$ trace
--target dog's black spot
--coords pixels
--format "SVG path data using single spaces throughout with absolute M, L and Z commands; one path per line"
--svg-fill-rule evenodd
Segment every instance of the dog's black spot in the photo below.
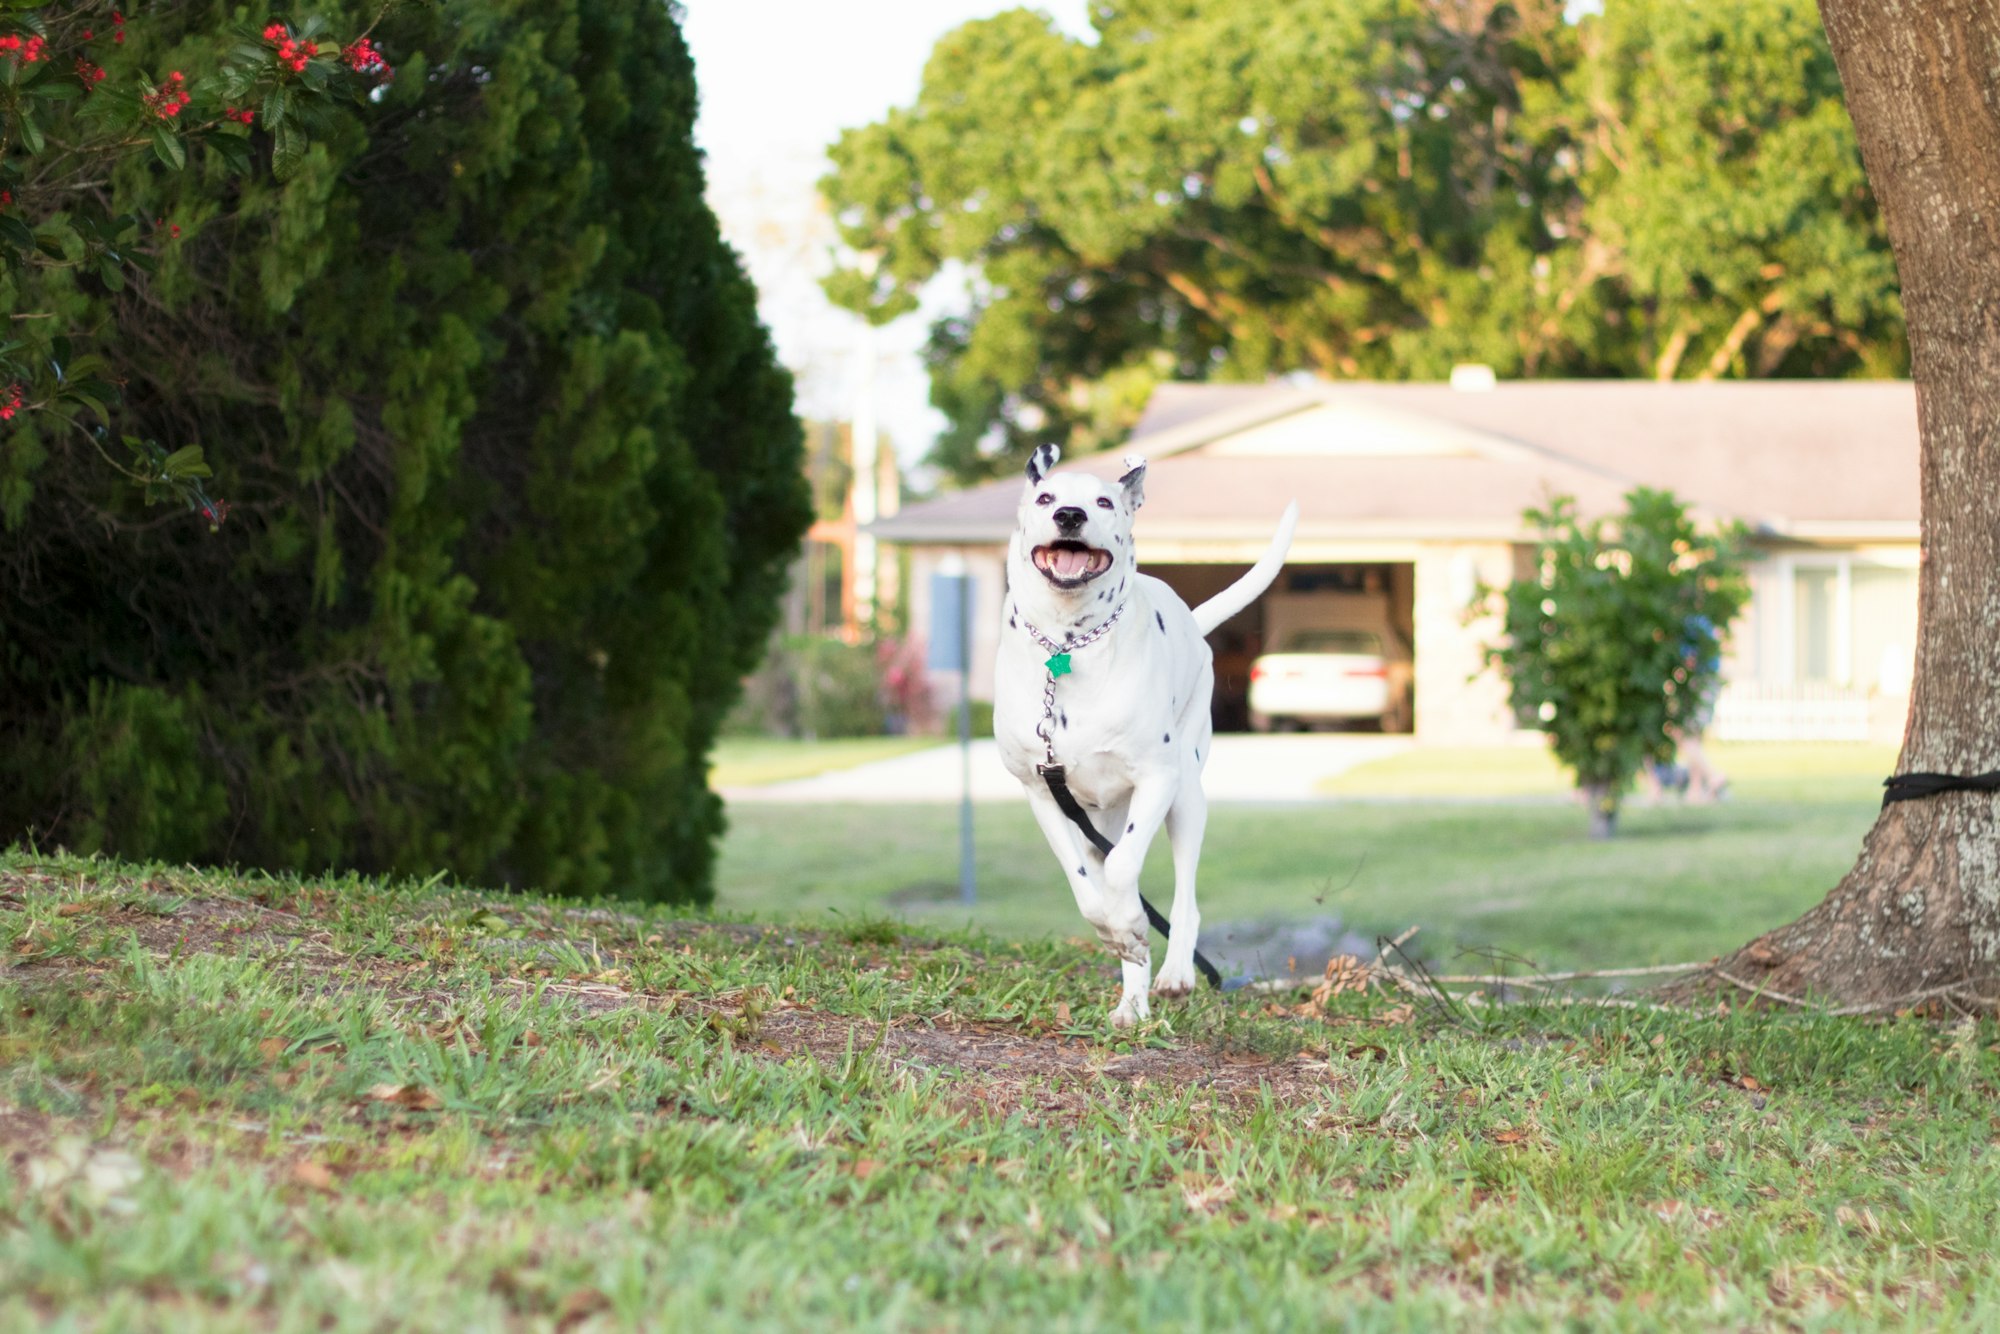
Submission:
M 1156 622 L 1163 634 L 1166 632 L 1162 613 L 1156 610 Z
M 1079 876 L 1083 876 L 1087 874 L 1085 866 L 1080 865 L 1077 869 L 1077 873 Z
M 1128 823 L 1127 832 L 1129 834 L 1135 831 L 1135 823 Z
M 1193 751 L 1195 759 L 1199 760 L 1200 756 L 1198 748 Z
M 1170 734 L 1163 734 L 1163 744 L 1171 743 L 1171 738 Z
M 1010 616 L 1008 624 L 1010 628 L 1017 628 L 1017 623 L 1015 615 L 1010 612 Z
M 1076 631 L 1065 631 L 1065 642 L 1066 644 L 1074 641 L 1076 637 Z
M 1059 712 L 1058 717 L 1059 727 L 1067 729 L 1067 722 L 1066 713 Z

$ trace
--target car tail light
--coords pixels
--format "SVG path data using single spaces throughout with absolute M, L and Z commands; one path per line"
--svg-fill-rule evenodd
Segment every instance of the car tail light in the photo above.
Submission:
M 1250 680 L 1254 682 L 1262 679 L 1266 674 L 1265 670 L 1261 664 L 1253 664 L 1250 670 Z
M 1347 675 L 1353 677 L 1379 679 L 1386 679 L 1386 666 L 1378 665 L 1370 667 L 1355 667 L 1348 670 Z

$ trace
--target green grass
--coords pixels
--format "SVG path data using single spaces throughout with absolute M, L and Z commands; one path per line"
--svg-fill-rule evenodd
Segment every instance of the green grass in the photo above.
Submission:
M 710 782 L 716 788 L 758 786 L 804 778 L 925 750 L 944 744 L 939 738 L 903 736 L 851 738 L 811 741 L 761 737 L 731 737 L 718 740 L 711 763 Z
M 673 917 L 345 879 L 303 882 L 15 855 L 0 865 L 0 1328 L 284 1330 L 636 1328 L 1589 1330 L 1990 1328 L 2000 1311 L 1995 1028 L 1728 1013 L 1511 1009 L 1474 1028 L 1360 998 L 1321 1016 L 1209 993 L 1116 1040 L 1100 1026 L 1114 973 L 1095 952 L 961 935 L 906 936 L 879 918 L 848 931 L 744 930 Z
M 1583 812 L 1566 802 L 1346 802 L 1296 806 L 1226 805 L 1213 808 L 1202 858 L 1200 897 L 1206 922 L 1332 914 L 1366 934 L 1419 925 L 1433 960 L 1463 948 L 1495 948 L 1526 956 L 1547 967 L 1662 963 L 1705 958 L 1793 918 L 1820 899 L 1851 866 L 1877 807 L 1887 757 L 1871 748 L 1745 748 L 1723 753 L 1734 797 L 1717 806 L 1626 807 L 1618 839 L 1592 843 Z M 957 811 L 949 806 L 769 806 L 734 805 L 719 870 L 720 902 L 729 909 L 844 920 L 885 914 L 942 926 L 973 926 L 1018 940 L 1088 934 L 1039 832 L 1022 802 L 981 805 L 974 814 L 978 905 L 969 912 L 956 903 Z M 1146 868 L 1146 893 L 1163 907 L 1171 896 L 1171 866 L 1161 837 Z M 1540 760 L 1534 751 L 1483 754 Z M 1418 751 L 1369 768 L 1425 757 Z

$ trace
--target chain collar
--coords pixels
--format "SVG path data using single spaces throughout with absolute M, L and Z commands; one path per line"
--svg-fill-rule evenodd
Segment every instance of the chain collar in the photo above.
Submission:
M 1053 744 L 1056 679 L 1073 671 L 1070 660 L 1071 653 L 1092 643 L 1113 629 L 1129 602 L 1121 603 L 1101 622 L 1089 631 L 1065 644 L 1055 642 L 1022 616 L 1019 622 L 1028 635 L 1051 654 L 1044 664 L 1047 671 L 1043 695 L 1044 712 L 1035 734 L 1044 742 L 1045 762 L 1039 769 L 1060 771 Z

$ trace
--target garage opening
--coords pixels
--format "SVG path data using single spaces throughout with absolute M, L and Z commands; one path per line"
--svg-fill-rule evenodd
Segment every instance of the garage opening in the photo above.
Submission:
M 1214 725 L 1217 731 L 1347 729 L 1410 732 L 1414 717 L 1414 565 L 1406 562 L 1289 565 L 1266 594 L 1209 635 L 1215 659 Z M 1214 595 L 1247 572 L 1249 565 L 1150 565 L 1146 571 L 1164 580 L 1192 607 Z

